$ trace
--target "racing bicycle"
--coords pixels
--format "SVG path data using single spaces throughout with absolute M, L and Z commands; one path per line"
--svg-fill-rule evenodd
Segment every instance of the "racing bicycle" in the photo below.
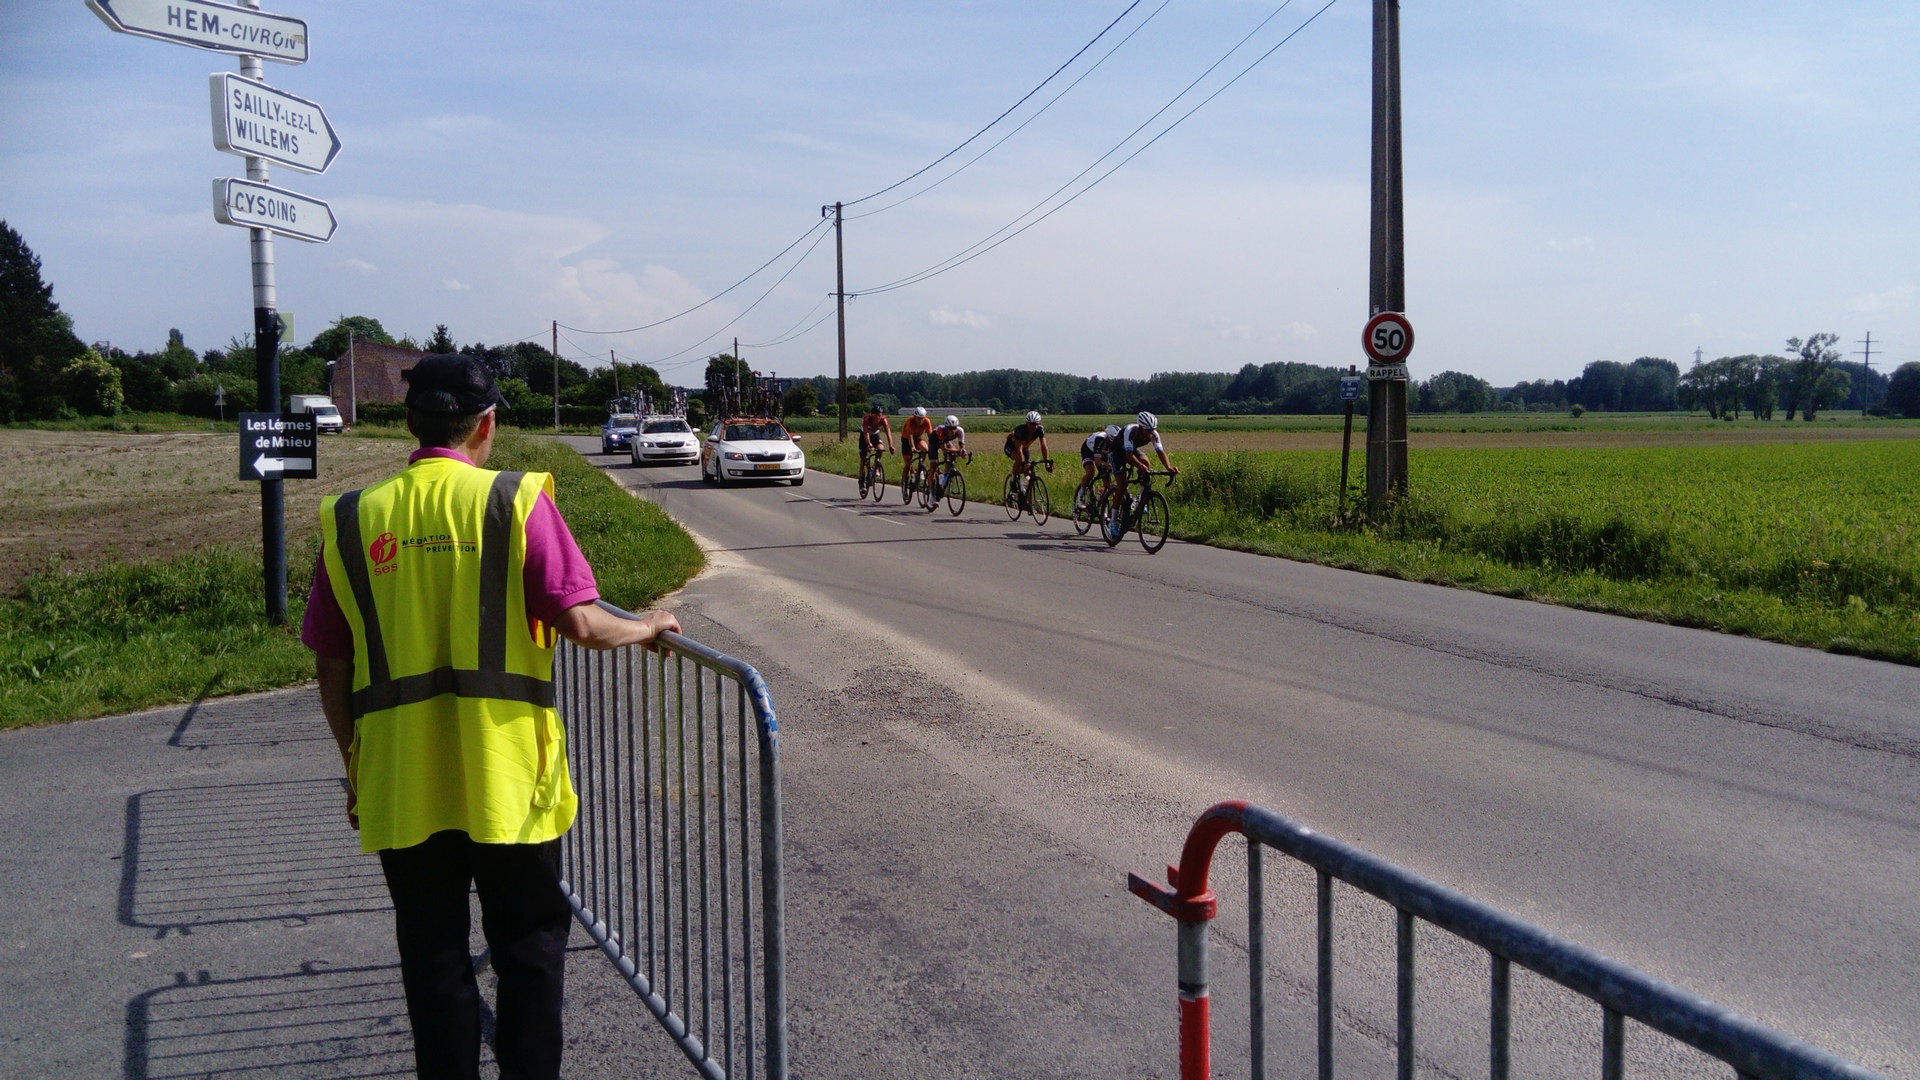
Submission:
M 927 452 L 908 449 L 903 451 L 903 475 L 901 481 L 901 496 L 903 505 L 911 504 L 916 496 L 927 488 Z
M 1170 471 L 1135 469 L 1138 485 L 1124 510 L 1115 506 L 1112 497 L 1106 498 L 1102 524 L 1103 538 L 1109 547 L 1117 546 L 1129 529 L 1134 529 L 1143 548 L 1150 554 L 1158 552 L 1167 540 L 1171 522 L 1170 507 L 1165 495 L 1153 489 L 1152 478 L 1156 476 L 1168 477 L 1169 483 L 1175 474 Z
M 1003 489 L 1003 504 L 1010 520 L 1017 520 L 1022 512 L 1030 513 L 1037 525 L 1044 525 L 1050 517 L 1050 501 L 1045 482 L 1034 470 L 1035 462 L 1030 459 L 1009 473 Z M 1050 474 L 1054 466 L 1050 459 L 1042 459 Z M 1026 483 L 1019 482 L 1023 476 Z
M 882 500 L 886 483 L 883 465 L 881 460 L 882 450 L 870 448 L 863 452 L 859 478 L 859 496 L 864 499 L 870 495 L 877 502 Z
M 962 456 L 970 463 L 973 456 L 970 451 L 944 454 L 943 460 L 936 462 L 934 479 L 930 492 L 929 510 L 936 509 L 943 497 L 952 516 L 958 516 L 965 507 L 967 500 L 967 486 L 965 476 L 959 471 L 958 464 Z
M 1111 477 L 1103 468 L 1092 478 L 1084 481 L 1076 487 L 1073 499 L 1072 518 L 1076 532 L 1084 536 L 1103 516 L 1103 508 L 1110 499 Z

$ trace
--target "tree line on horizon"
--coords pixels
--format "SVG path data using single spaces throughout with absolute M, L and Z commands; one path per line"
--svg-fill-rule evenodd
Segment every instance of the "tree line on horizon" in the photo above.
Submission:
M 1849 409 L 1920 418 L 1920 362 L 1909 362 L 1889 375 L 1840 358 L 1834 334 L 1787 339 L 1785 355 L 1741 355 L 1700 362 L 1685 372 L 1666 358 L 1592 362 L 1572 380 L 1538 380 L 1502 387 L 1461 371 L 1443 371 L 1410 386 L 1409 409 L 1417 413 L 1705 411 L 1714 417 L 1813 418 L 1822 409 Z M 81 342 L 41 274 L 40 260 L 6 222 L 0 219 L 0 423 L 147 412 L 213 417 L 223 408 L 227 415 L 259 408 L 251 334 L 236 335 L 223 347 L 194 352 L 176 328 L 158 349 L 133 351 Z M 850 381 L 850 406 L 879 403 L 888 410 L 921 405 L 1088 414 L 1132 413 L 1143 409 L 1166 414 L 1330 414 L 1344 410 L 1338 389 L 1344 368 L 1292 362 L 1248 363 L 1236 372 L 1161 372 L 1141 380 L 1005 368 L 953 374 L 882 370 Z M 283 346 L 279 352 L 283 395 L 344 391 L 338 362 L 353 339 L 477 357 L 497 376 L 512 413 L 537 418 L 553 410 L 556 379 L 560 405 L 595 408 L 640 389 L 661 397 L 667 386 L 650 365 L 619 363 L 589 368 L 533 342 L 458 345 L 444 323 L 423 343 L 391 336 L 375 317 L 343 314 L 303 346 Z M 786 402 L 789 413 L 804 415 L 835 406 L 838 380 L 819 376 L 793 380 Z M 710 358 L 709 365 L 748 365 L 725 354 Z

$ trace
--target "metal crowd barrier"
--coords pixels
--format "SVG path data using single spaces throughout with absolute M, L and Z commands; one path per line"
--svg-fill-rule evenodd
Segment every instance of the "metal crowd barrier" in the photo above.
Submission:
M 788 1074 L 778 727 L 766 683 L 752 667 L 678 634 L 661 635 L 661 654 L 633 647 L 598 652 L 561 640 L 556 660 L 556 700 L 564 723 L 579 813 L 563 844 L 563 887 L 580 922 L 704 1077 L 785 1080 Z M 633 615 L 604 603 L 600 606 L 626 618 Z
M 1412 1080 L 1415 1066 L 1414 937 L 1417 920 L 1427 922 L 1485 950 L 1490 958 L 1489 1069 L 1492 1080 L 1508 1080 L 1511 1063 L 1511 965 L 1516 963 L 1600 1005 L 1602 1012 L 1602 1079 L 1621 1080 L 1624 1071 L 1625 1021 L 1631 1019 L 1733 1067 L 1738 1077 L 1768 1080 L 1880 1080 L 1877 1074 L 1686 992 L 1267 810 L 1238 800 L 1217 804 L 1199 817 L 1187 837 L 1178 867 L 1168 866 L 1169 888 L 1130 873 L 1128 889 L 1177 919 L 1181 1080 L 1204 1080 L 1212 1075 L 1207 926 L 1219 905 L 1207 882 L 1215 846 L 1230 832 L 1247 836 L 1249 995 L 1252 1077 L 1265 1078 L 1265 941 L 1262 848 L 1273 848 L 1317 871 L 1317 1047 L 1319 1080 L 1333 1078 L 1333 881 L 1338 880 L 1391 904 L 1397 914 L 1397 1078 Z

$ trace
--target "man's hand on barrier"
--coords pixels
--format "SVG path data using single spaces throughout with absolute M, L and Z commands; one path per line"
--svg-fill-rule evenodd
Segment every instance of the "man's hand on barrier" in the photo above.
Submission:
M 632 618 L 625 618 L 589 602 L 570 607 L 555 620 L 554 627 L 562 635 L 582 646 L 595 649 L 609 649 L 635 644 L 654 649 L 657 636 L 663 632 L 679 632 L 681 628 L 677 619 L 672 613 L 662 610 L 649 611 Z

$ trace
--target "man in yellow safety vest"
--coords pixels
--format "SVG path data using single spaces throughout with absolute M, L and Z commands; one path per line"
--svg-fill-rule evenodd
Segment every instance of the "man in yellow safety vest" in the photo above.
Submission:
M 315 650 L 322 708 L 346 764 L 349 817 L 365 851 L 378 853 L 393 902 L 403 981 L 420 1077 L 477 1077 L 480 1039 L 479 993 L 469 953 L 469 889 L 476 888 L 498 987 L 495 1044 L 503 1078 L 553 1078 L 559 1072 L 564 959 L 572 915 L 558 884 L 560 837 L 572 824 L 576 807 L 554 695 L 553 656 L 557 633 L 590 648 L 652 644 L 659 633 L 681 629 L 671 613 L 653 610 L 634 622 L 600 609 L 594 577 L 553 502 L 550 474 L 486 471 L 502 398 L 488 369 L 465 355 L 435 355 L 408 371 L 407 424 L 421 445 L 400 475 L 322 502 L 323 549 L 302 629 L 302 640 Z

